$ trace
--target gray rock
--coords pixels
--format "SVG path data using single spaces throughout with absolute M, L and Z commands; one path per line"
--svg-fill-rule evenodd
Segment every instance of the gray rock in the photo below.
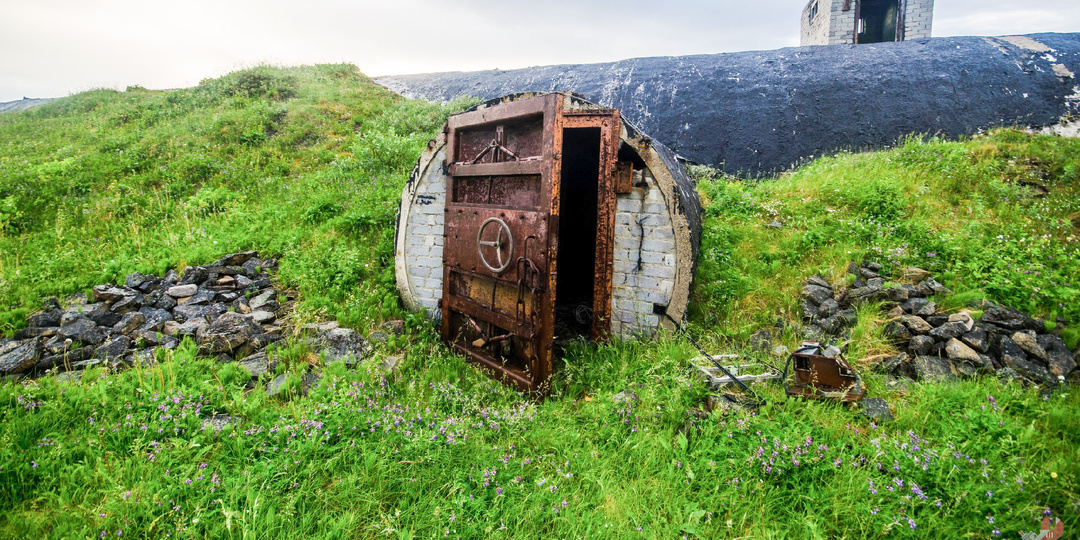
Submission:
M 867 286 L 879 289 L 887 296 L 888 294 L 884 287 L 885 281 L 882 277 L 872 277 L 867 280 Z
M 773 349 L 772 354 L 779 357 L 786 358 L 790 354 L 790 350 L 786 346 L 782 345 L 778 345 Z
M 79 370 L 81 371 L 67 371 L 56 374 L 55 381 L 59 383 L 71 383 L 80 381 L 85 371 Z
M 139 327 L 138 331 L 143 332 L 160 330 L 165 323 L 173 320 L 172 314 L 165 310 L 148 307 L 143 307 L 138 311 L 144 316 L 145 322 Z
M 198 292 L 198 288 L 196 284 L 190 283 L 191 284 L 178 285 L 172 286 L 165 291 L 167 295 L 174 298 L 184 298 L 193 296 Z
M 245 251 L 230 254 L 223 257 L 213 264 L 215 266 L 242 266 L 257 255 L 257 251 Z
M 808 300 L 803 300 L 805 301 L 800 302 L 800 308 L 803 320 L 810 320 L 816 317 L 818 307 L 812 302 Z
M 901 344 L 908 342 L 912 339 L 912 335 L 909 329 L 897 320 L 887 322 L 883 330 L 884 336 L 888 338 L 894 343 Z
M 927 334 L 934 329 L 933 327 L 920 317 L 912 315 L 910 316 L 905 316 L 901 318 L 901 322 L 913 333 L 922 335 Z
M 963 342 L 978 352 L 985 353 L 989 350 L 990 343 L 988 334 L 981 328 L 976 327 L 972 331 L 967 333 L 960 337 Z
M 228 310 L 223 304 L 211 304 L 206 306 L 198 305 L 194 305 L 190 306 L 186 305 L 178 306 L 173 310 L 173 314 L 177 321 L 182 323 L 203 318 L 207 320 L 212 320 Z
M 126 354 L 132 343 L 130 338 L 123 335 L 111 337 L 95 349 L 94 358 L 98 360 L 117 361 L 121 360 Z
M 749 343 L 752 350 L 756 351 L 765 352 L 772 348 L 772 332 L 768 329 L 761 329 L 750 337 Z
M 259 274 L 263 265 L 263 261 L 262 261 L 256 257 L 253 257 L 246 262 L 240 265 L 243 271 L 243 275 L 249 278 L 253 277 Z M 246 285 L 241 285 L 241 287 L 246 287 Z
M 867 268 L 860 268 L 860 274 L 863 278 L 870 279 L 879 278 L 880 276 L 877 272 Z
M 880 422 L 885 422 L 892 421 L 894 417 L 890 410 L 888 402 L 881 398 L 864 398 L 859 403 L 860 414 L 864 416 Z
M 1030 356 L 1045 364 L 1049 362 L 1049 357 L 1047 353 L 1038 343 L 1033 332 L 1029 331 L 1020 331 L 1012 334 L 1011 339 Z
M 249 317 L 255 322 L 259 324 L 268 324 L 273 323 L 276 319 L 276 315 L 270 312 L 262 310 L 257 310 L 250 313 Z
M 846 325 L 851 326 L 857 323 L 857 313 L 855 309 L 850 309 L 845 309 L 839 312 L 837 315 L 839 317 L 843 320 Z
M 882 272 L 883 268 L 884 268 L 882 264 L 878 262 L 874 261 L 863 261 L 862 266 L 860 267 L 870 270 L 874 272 Z
M 194 266 L 189 266 L 184 268 L 179 279 L 178 283 L 183 285 L 204 283 L 209 276 L 209 272 L 204 267 Z
M 826 318 L 834 316 L 839 312 L 840 308 L 839 304 L 833 298 L 829 298 L 821 303 L 817 311 L 817 316 L 821 318 Z
M 976 368 L 967 362 L 962 361 L 953 362 L 952 366 L 957 375 L 963 378 L 973 378 L 977 376 L 978 372 Z
M 912 371 L 916 379 L 921 382 L 936 381 L 944 381 L 956 379 L 951 363 L 946 359 L 935 356 L 920 356 L 915 357 L 911 363 Z
M 980 321 L 982 323 L 988 323 L 1009 330 L 1021 330 L 1027 327 L 1029 317 L 1017 311 L 999 306 L 995 304 L 991 304 L 985 309 Z
M 923 317 L 925 321 L 933 327 L 939 327 L 949 322 L 949 316 L 945 314 L 931 314 Z
M 173 349 L 178 343 L 176 338 L 158 331 L 144 331 L 135 333 L 135 347 L 156 346 L 160 346 L 167 349 Z
M 945 294 L 951 294 L 951 291 L 931 277 L 929 277 L 917 284 L 917 289 L 925 295 L 930 295 L 942 293 Z
M 1022 376 L 1030 381 L 1040 385 L 1051 385 L 1057 383 L 1057 378 L 1053 375 L 1045 368 L 1037 363 L 1028 360 L 1019 356 L 1005 354 L 1002 359 L 1006 366 L 1014 370 Z
M 354 330 L 346 328 L 336 328 L 316 338 L 316 345 L 321 351 L 326 363 L 352 358 L 357 362 L 362 361 L 374 348 L 361 336 Z
M 39 372 L 43 370 L 62 367 L 66 368 L 74 363 L 89 359 L 95 352 L 92 346 L 76 348 L 58 354 L 45 356 L 36 364 L 35 369 Z
M 268 289 L 248 301 L 249 306 L 253 311 L 261 308 L 276 298 L 276 291 L 272 289 Z
M 137 288 L 147 281 L 155 279 L 155 276 L 136 272 L 128 274 L 125 278 L 125 285 L 129 288 Z
M 155 301 L 149 304 L 152 308 L 170 311 L 177 306 L 177 301 L 173 297 L 163 293 Z
M 273 397 L 281 394 L 287 389 L 288 383 L 288 374 L 282 374 L 275 377 L 267 384 L 266 391 L 267 395 Z
M 367 338 L 369 342 L 380 344 L 384 344 L 389 341 L 390 337 L 387 333 L 377 330 L 370 333 Z
M 945 351 L 949 358 L 955 360 L 961 360 L 976 364 L 980 362 L 979 354 L 960 340 L 955 338 L 950 338 L 945 346 Z
M 249 372 L 252 378 L 258 378 L 263 375 L 271 373 L 274 367 L 271 363 L 265 351 L 250 355 L 238 362 L 238 366 Z
M 766 224 L 766 227 L 776 229 L 782 229 L 783 227 L 783 223 L 778 221 L 773 221 Z
M 93 287 L 92 292 L 95 298 L 100 301 L 111 304 L 125 298 L 137 295 L 139 291 L 126 287 L 111 285 L 97 285 Z
M 811 341 L 820 341 L 825 335 L 822 327 L 816 324 L 809 324 L 802 328 L 802 335 L 803 339 Z
M 932 302 L 928 302 L 914 314 L 923 317 L 934 315 L 936 312 L 936 303 Z
M 818 321 L 818 324 L 825 334 L 836 335 L 843 330 L 845 326 L 845 322 L 844 319 L 837 315 Z
M 211 323 L 201 332 L 197 334 L 196 341 L 202 354 L 212 354 L 231 353 L 249 342 L 253 336 L 261 333 L 262 329 L 255 323 L 245 316 L 230 312 L 223 314 Z
M 930 276 L 929 272 L 920 268 L 914 267 L 905 267 L 901 270 L 902 280 L 912 283 L 917 283 L 921 282 Z
M 239 424 L 241 420 L 240 417 L 225 415 L 227 414 L 217 414 L 205 419 L 202 423 L 201 427 L 203 431 L 211 429 L 215 437 L 216 438 L 219 433 L 228 426 Z
M 907 343 L 907 347 L 915 356 L 922 356 L 930 354 L 930 350 L 934 347 L 934 338 L 927 336 L 915 336 Z
M 216 292 L 206 289 L 199 289 L 194 295 L 190 296 L 184 304 L 187 305 L 195 305 L 210 304 L 214 299 L 217 294 Z
M 236 299 L 230 304 L 234 310 L 238 313 L 243 314 L 250 314 L 252 310 L 246 297 L 241 296 Z
M 890 300 L 896 302 L 906 302 L 910 300 L 910 295 L 908 290 L 900 286 L 894 286 L 885 290 Z
M 64 312 L 58 309 L 54 309 L 49 311 L 36 313 L 28 317 L 28 325 L 31 327 L 59 327 L 61 324 L 61 318 Z
M 938 327 L 933 329 L 929 333 L 929 335 L 940 341 L 946 341 L 952 338 L 958 337 L 967 332 L 964 323 L 958 322 L 948 322 Z
M 1074 358 L 1061 338 L 1052 334 L 1039 335 L 1037 339 L 1039 345 L 1047 352 L 1048 360 L 1048 368 L 1051 373 L 1058 376 L 1066 376 L 1076 369 L 1077 364 Z
M 801 293 L 802 298 L 810 301 L 817 305 L 819 305 L 826 300 L 833 298 L 833 293 L 831 289 L 815 285 L 807 284 L 802 288 Z
M 382 361 L 380 361 L 378 366 L 379 370 L 385 374 L 389 374 L 397 371 L 403 359 L 403 356 L 397 355 L 385 357 Z
M 1013 369 L 1009 367 L 1002 367 L 996 371 L 996 374 L 999 379 L 1005 382 L 1023 381 L 1023 379 L 1018 372 Z
M 808 284 L 832 290 L 832 287 L 824 277 L 819 274 L 815 274 L 807 280 L 807 284 Z
M 63 337 L 84 343 L 94 344 L 98 344 L 104 341 L 106 337 L 105 333 L 96 325 L 90 320 L 86 318 L 78 318 L 67 325 L 60 327 L 59 335 Z
M 951 314 L 948 319 L 949 322 L 961 322 L 965 324 L 965 328 L 966 332 L 970 332 L 974 329 L 975 322 L 969 313 L 963 312 Z
M 390 320 L 380 324 L 380 329 L 396 336 L 401 336 L 405 334 L 406 330 L 406 325 L 404 320 Z
M 307 372 L 301 378 L 301 385 L 300 390 L 301 394 L 306 396 L 316 385 L 322 378 L 321 373 L 311 372 Z
M 40 341 L 36 339 L 20 341 L 8 340 L 0 340 L 0 373 L 9 374 L 25 372 L 34 366 L 38 359 Z
M 120 314 L 124 314 L 140 308 L 144 302 L 144 296 L 140 294 L 130 296 L 126 296 L 115 302 L 110 305 L 109 309 L 113 312 Z
M 112 327 L 113 332 L 130 335 L 134 333 L 146 322 L 146 316 L 139 312 L 129 312 L 123 316 L 119 322 Z
M 40 337 L 47 338 L 55 336 L 59 333 L 59 327 L 25 327 L 15 332 L 13 336 L 14 339 L 19 340 L 30 339 Z

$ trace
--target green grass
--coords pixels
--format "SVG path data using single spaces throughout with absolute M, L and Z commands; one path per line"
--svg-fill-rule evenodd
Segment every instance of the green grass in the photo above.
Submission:
M 758 386 L 769 404 L 755 412 L 691 420 L 706 392 L 685 370 L 693 349 L 674 338 L 569 347 L 547 401 L 534 403 L 491 381 L 440 344 L 430 322 L 402 311 L 393 284 L 393 227 L 400 189 L 424 144 L 465 101 L 442 106 L 396 98 L 347 65 L 294 68 L 256 67 L 174 92 L 92 90 L 19 114 L 0 115 L 0 332 L 18 330 L 45 295 L 66 295 L 135 271 L 160 273 L 170 267 L 209 262 L 232 250 L 252 249 L 281 258 L 280 281 L 297 294 L 296 322 L 335 318 L 363 332 L 390 318 L 406 318 L 407 334 L 377 348 L 377 356 L 404 354 L 400 371 L 385 375 L 370 361 L 354 372 L 333 364 L 309 396 L 266 397 L 264 384 L 248 392 L 240 370 L 198 356 L 188 341 L 158 366 L 114 375 L 90 369 L 78 383 L 46 379 L 0 386 L 0 537 L 250 538 L 457 537 L 827 538 L 1016 537 L 1019 531 L 1036 531 L 1045 510 L 1064 518 L 1067 535 L 1080 529 L 1075 506 L 1080 497 L 1080 416 L 1073 387 L 1042 393 L 988 379 L 889 391 L 882 376 L 864 371 L 870 395 L 888 398 L 898 419 L 879 426 L 838 404 L 786 400 L 778 386 Z M 803 279 L 815 273 L 839 279 L 850 260 L 922 266 L 956 291 L 951 308 L 985 297 L 1042 315 L 1075 346 L 1080 315 L 1077 298 L 1080 142 L 1002 130 L 959 142 L 912 136 L 890 151 L 826 157 L 777 178 L 746 182 L 694 167 L 705 208 L 702 254 L 689 327 L 713 351 L 749 354 L 744 340 L 760 327 L 797 322 L 795 296 Z M 866 306 L 852 332 L 849 358 L 889 352 L 877 306 Z M 307 346 L 290 340 L 272 352 L 294 380 L 315 367 Z M 217 435 L 201 426 L 215 412 L 239 419 Z M 1018 182 L 1037 182 L 1051 191 L 1042 199 Z M 775 340 L 793 347 L 799 337 L 788 328 Z M 628 389 L 639 399 L 617 404 L 612 397 Z

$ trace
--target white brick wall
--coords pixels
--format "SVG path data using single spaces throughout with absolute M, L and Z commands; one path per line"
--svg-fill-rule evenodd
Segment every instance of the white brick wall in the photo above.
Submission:
M 646 170 L 642 175 L 648 188 L 633 188 L 631 194 L 617 195 L 617 204 L 613 266 L 612 311 L 612 334 L 625 338 L 641 335 L 651 336 L 658 329 L 659 317 L 653 313 L 653 303 L 670 305 L 675 282 L 676 264 L 675 257 L 674 228 L 669 211 L 669 204 L 650 172 Z M 641 218 L 645 218 L 640 227 L 637 220 Z M 639 245 L 641 264 L 638 268 Z
M 430 312 L 435 311 L 442 296 L 442 266 L 445 198 L 446 189 L 445 180 L 441 173 L 441 164 L 445 155 L 444 151 L 439 151 L 432 160 L 426 174 L 417 180 L 415 195 L 409 210 L 409 214 L 405 231 L 405 262 L 409 284 L 419 306 Z

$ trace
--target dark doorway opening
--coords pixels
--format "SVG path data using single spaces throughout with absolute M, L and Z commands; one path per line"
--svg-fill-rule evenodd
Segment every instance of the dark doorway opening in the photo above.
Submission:
M 562 163 L 560 182 L 560 207 L 557 262 L 555 331 L 557 339 L 588 337 L 591 326 L 596 268 L 596 245 L 601 132 L 601 128 L 573 128 L 563 130 Z
M 863 0 L 860 4 L 858 43 L 866 43 L 889 42 L 897 40 L 897 29 L 899 17 L 899 0 Z

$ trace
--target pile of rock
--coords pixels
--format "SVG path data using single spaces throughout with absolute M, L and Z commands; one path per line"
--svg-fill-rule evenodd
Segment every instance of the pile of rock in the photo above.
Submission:
M 105 284 L 93 287 L 91 299 L 80 293 L 61 300 L 46 298 L 45 310 L 28 317 L 28 327 L 18 331 L 12 340 L 0 339 L 0 373 L 5 377 L 38 376 L 55 371 L 79 373 L 89 367 L 100 365 L 117 368 L 155 363 L 158 349 L 174 349 L 186 335 L 194 340 L 201 354 L 215 356 L 222 362 L 240 361 L 239 365 L 256 377 L 273 371 L 274 367 L 265 351 L 266 346 L 281 339 L 288 329 L 281 321 L 291 305 L 287 296 L 275 290 L 268 271 L 277 268 L 276 260 L 259 258 L 255 251 L 227 255 L 211 265 L 185 267 L 179 275 L 171 269 L 163 277 L 134 273 L 127 276 L 124 285 Z M 299 331 L 309 334 L 313 348 L 324 351 L 328 361 L 343 359 L 360 360 L 373 349 L 364 338 L 351 329 L 339 328 L 335 322 L 305 326 Z
M 918 380 L 937 380 L 993 373 L 1008 379 L 1022 379 L 1041 385 L 1054 384 L 1077 369 L 1078 358 L 1057 335 L 1046 331 L 1046 322 L 987 301 L 976 306 L 984 312 L 978 323 L 969 311 L 942 313 L 934 301 L 935 295 L 952 293 L 923 269 L 905 267 L 890 285 L 886 286 L 889 275 L 878 262 L 865 262 L 860 265 L 851 264 L 847 271 L 856 277 L 849 286 L 833 286 L 819 274 L 812 277 L 802 287 L 800 304 L 804 323 L 804 338 L 821 339 L 831 336 L 844 337 L 856 320 L 854 307 L 862 302 L 881 301 L 891 317 L 885 328 L 886 333 L 905 353 L 879 360 L 875 369 Z
M 1047 332 L 1045 322 L 1017 311 L 988 302 L 982 303 L 983 316 L 976 322 L 970 313 L 965 311 L 949 314 L 937 312 L 929 302 L 904 303 L 893 311 L 894 319 L 887 323 L 885 331 L 906 352 L 881 360 L 876 369 L 921 380 L 938 380 L 996 373 L 999 377 L 1009 380 L 1021 379 L 1043 386 L 1056 384 L 1076 370 L 1079 354 L 1071 353 L 1059 335 Z

